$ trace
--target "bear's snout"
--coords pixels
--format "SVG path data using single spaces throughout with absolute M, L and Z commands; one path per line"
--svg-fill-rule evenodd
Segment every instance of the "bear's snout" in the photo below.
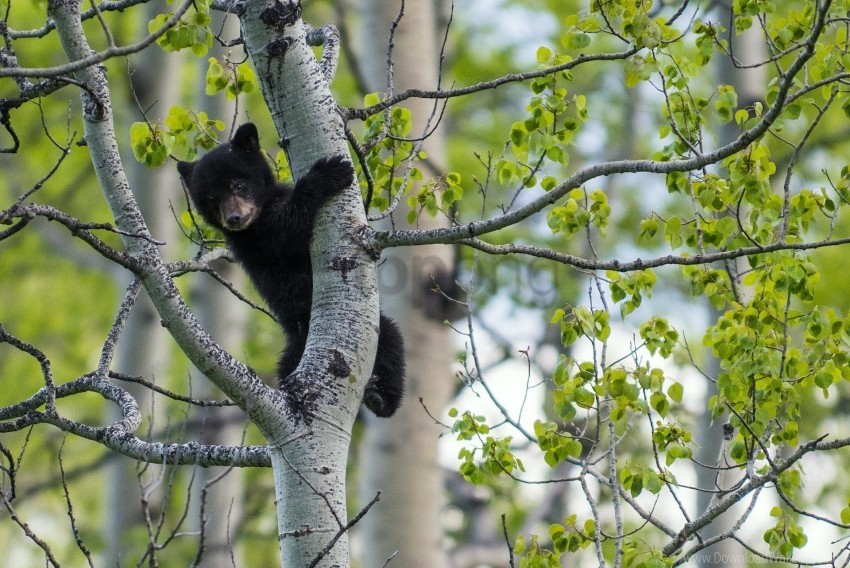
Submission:
M 249 199 L 235 195 L 230 195 L 220 203 L 220 216 L 222 225 L 227 229 L 233 231 L 238 231 L 247 228 L 256 218 L 258 210 L 255 204 Z

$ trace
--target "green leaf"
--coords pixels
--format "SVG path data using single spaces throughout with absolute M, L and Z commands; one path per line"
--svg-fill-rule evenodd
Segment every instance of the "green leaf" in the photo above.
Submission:
M 729 85 L 723 85 L 718 88 L 718 93 L 717 98 L 714 104 L 715 108 L 720 119 L 723 123 L 729 123 L 733 118 L 733 113 L 737 107 L 737 95 L 733 87 Z
M 596 401 L 595 395 L 592 392 L 582 387 L 575 390 L 574 395 L 576 404 L 584 408 L 592 408 Z
M 668 396 L 677 403 L 681 403 L 683 396 L 683 385 L 675 381 L 668 389 Z
M 524 554 L 526 550 L 526 543 L 524 535 L 520 534 L 517 538 L 514 545 L 513 550 L 513 554 L 518 556 Z
M 552 52 L 548 47 L 542 46 L 538 48 L 536 55 L 538 63 L 542 64 L 546 64 L 552 57 Z
M 665 417 L 669 409 L 669 401 L 665 395 L 661 393 L 653 393 L 650 398 L 650 405 L 658 412 L 661 417 Z
M 656 472 L 648 470 L 643 473 L 642 483 L 644 488 L 654 494 L 658 494 L 664 486 L 664 482 Z
M 523 145 L 525 141 L 527 135 L 527 131 L 522 123 L 515 123 L 511 130 L 510 135 L 511 141 L 513 145 L 518 147 Z
M 566 33 L 561 36 L 561 42 L 564 47 L 571 50 L 580 50 L 585 48 L 591 44 L 591 36 L 581 31 L 575 30 Z

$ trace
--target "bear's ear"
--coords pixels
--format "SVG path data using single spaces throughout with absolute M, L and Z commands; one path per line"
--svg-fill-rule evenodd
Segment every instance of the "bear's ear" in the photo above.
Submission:
M 196 162 L 192 162 L 178 161 L 177 166 L 178 171 L 184 183 L 184 184 L 188 186 L 191 179 L 192 173 L 195 167 Z
M 258 152 L 260 148 L 259 145 L 257 128 L 254 124 L 249 122 L 242 125 L 238 128 L 231 141 L 232 146 L 240 150 L 248 152 Z

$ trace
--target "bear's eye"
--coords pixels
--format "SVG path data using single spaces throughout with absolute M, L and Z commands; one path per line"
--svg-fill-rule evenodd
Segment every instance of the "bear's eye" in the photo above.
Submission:
M 243 181 L 239 180 L 241 181 L 235 181 L 232 186 L 235 193 L 239 194 L 245 192 L 247 189 L 247 184 Z

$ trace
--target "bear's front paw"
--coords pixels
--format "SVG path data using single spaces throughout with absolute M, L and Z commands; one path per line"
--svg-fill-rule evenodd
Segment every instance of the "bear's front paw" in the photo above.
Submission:
M 340 155 L 333 156 L 319 159 L 314 165 L 312 169 L 319 176 L 331 187 L 341 190 L 351 185 L 354 180 L 354 170 L 347 157 Z

